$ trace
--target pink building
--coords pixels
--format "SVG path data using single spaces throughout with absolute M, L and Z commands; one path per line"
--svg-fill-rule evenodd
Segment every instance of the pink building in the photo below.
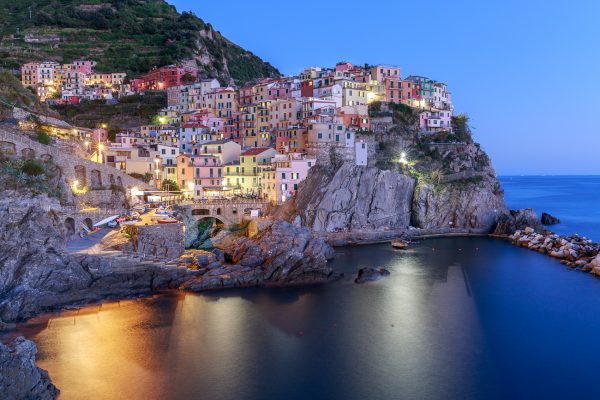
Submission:
M 223 166 L 218 156 L 206 154 L 195 156 L 192 157 L 192 165 L 194 173 L 194 197 L 197 198 L 210 197 L 216 195 L 222 191 L 223 185 Z
M 73 67 L 78 72 L 88 75 L 93 73 L 96 62 L 87 60 L 77 60 L 72 63 Z
M 270 169 L 263 169 L 261 183 L 261 192 L 264 198 L 276 204 L 280 204 L 295 196 L 301 182 L 305 180 L 309 171 L 316 163 L 316 159 L 312 158 L 300 153 L 291 153 L 284 155 L 275 155 L 272 160 L 272 165 Z

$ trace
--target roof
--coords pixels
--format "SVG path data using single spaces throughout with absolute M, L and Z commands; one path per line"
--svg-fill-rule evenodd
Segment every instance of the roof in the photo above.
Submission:
M 201 147 L 203 145 L 205 145 L 223 144 L 229 142 L 232 140 L 224 139 L 222 140 L 212 141 L 204 143 L 200 143 Z
M 256 148 L 252 148 L 242 153 L 241 156 L 253 156 L 261 154 L 266 151 L 269 150 L 274 150 L 273 148 L 269 147 L 258 147 Z
M 209 127 L 200 123 L 187 123 L 181 126 L 185 129 L 188 128 L 199 128 L 210 129 Z

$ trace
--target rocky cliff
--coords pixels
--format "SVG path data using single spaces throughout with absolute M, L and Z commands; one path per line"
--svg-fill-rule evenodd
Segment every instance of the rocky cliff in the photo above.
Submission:
M 223 240 L 206 263 L 194 261 L 191 266 L 182 261 L 179 265 L 145 261 L 135 258 L 106 254 L 74 254 L 65 252 L 65 228 L 57 216 L 60 206 L 57 200 L 50 199 L 44 195 L 23 197 L 23 193 L 4 191 L 0 204 L 0 321 L 10 322 L 26 319 L 42 312 L 51 311 L 69 305 L 90 303 L 108 298 L 122 298 L 150 293 L 160 289 L 183 289 L 196 291 L 232 287 L 271 285 L 281 286 L 325 282 L 337 278 L 326 261 L 334 255 L 332 249 L 320 239 L 315 239 L 307 228 L 296 227 L 284 221 L 277 222 L 255 237 L 231 236 Z
M 507 213 L 502 190 L 489 159 L 483 150 L 466 134 L 463 141 L 447 134 L 423 135 L 414 126 L 414 112 L 408 109 L 394 111 L 384 124 L 374 119 L 374 126 L 384 127 L 377 130 L 359 135 L 357 139 L 366 142 L 370 148 L 368 166 L 357 166 L 350 160 L 339 162 L 332 161 L 329 166 L 312 168 L 305 182 L 301 186 L 294 203 L 290 218 L 299 217 L 303 224 L 318 232 L 370 232 L 403 231 L 411 227 L 430 230 L 489 231 L 494 227 L 497 216 Z
M 277 221 L 254 238 L 230 235 L 219 241 L 218 248 L 211 257 L 198 257 L 197 263 L 200 275 L 185 282 L 181 288 L 195 291 L 219 288 L 257 286 L 288 286 L 329 282 L 340 277 L 327 265 L 327 260 L 333 257 L 333 249 L 320 238 L 314 238 L 307 228 L 294 226 L 284 221 Z
M 37 349 L 34 343 L 20 336 L 7 346 L 0 343 L 0 397 L 3 399 L 27 399 L 48 400 L 56 398 L 58 394 L 58 389 L 52 384 L 46 371 L 37 367 L 35 363 L 35 357 Z

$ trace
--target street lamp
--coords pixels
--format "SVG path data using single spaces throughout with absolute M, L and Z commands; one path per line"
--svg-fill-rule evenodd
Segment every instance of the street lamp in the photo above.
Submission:
M 104 145 L 101 143 L 98 144 L 97 162 L 99 163 L 103 163 L 103 158 L 102 153 L 104 149 Z

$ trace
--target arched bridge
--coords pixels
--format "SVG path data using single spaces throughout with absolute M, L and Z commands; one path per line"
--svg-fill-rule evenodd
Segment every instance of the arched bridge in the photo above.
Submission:
M 251 210 L 260 210 L 261 214 L 266 210 L 268 203 L 260 200 L 207 200 L 209 201 L 190 204 L 185 206 L 191 208 L 191 212 L 197 221 L 204 219 L 213 218 L 220 221 L 227 227 L 240 224 L 245 219 L 251 218 Z

